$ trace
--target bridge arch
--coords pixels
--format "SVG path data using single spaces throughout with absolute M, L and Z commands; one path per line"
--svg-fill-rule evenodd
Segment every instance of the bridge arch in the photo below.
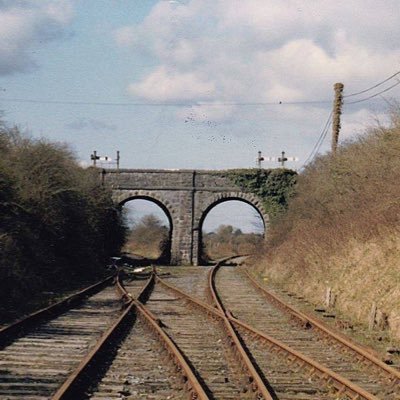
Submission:
M 199 208 L 196 216 L 194 220 L 195 231 L 197 232 L 197 239 L 195 244 L 197 256 L 197 261 L 202 262 L 202 231 L 204 220 L 212 209 L 218 205 L 225 202 L 234 200 L 235 201 L 240 201 L 249 205 L 259 214 L 264 226 L 264 237 L 268 226 L 269 221 L 269 217 L 260 199 L 251 193 L 241 192 L 230 192 L 226 193 L 216 193 L 210 196 L 207 196 L 207 200 L 202 202 L 203 203 Z
M 124 196 L 123 200 L 119 199 L 118 200 L 118 205 L 121 209 L 122 208 L 124 204 L 130 201 L 135 200 L 146 200 L 151 202 L 155 204 L 161 208 L 163 210 L 167 217 L 170 224 L 171 230 L 173 229 L 172 210 L 170 210 L 163 200 L 159 198 L 153 194 L 132 194 L 134 195 Z
M 169 262 L 171 258 L 172 245 L 172 241 L 174 229 L 174 225 L 173 214 L 175 214 L 174 209 L 170 205 L 169 201 L 165 199 L 157 193 L 152 193 L 148 191 L 124 191 L 124 193 L 118 193 L 120 194 L 115 196 L 114 201 L 118 204 L 118 208 L 122 211 L 123 206 L 127 203 L 134 200 L 145 200 L 155 204 L 162 210 L 167 218 L 169 225 L 169 231 L 167 255 L 167 261 Z

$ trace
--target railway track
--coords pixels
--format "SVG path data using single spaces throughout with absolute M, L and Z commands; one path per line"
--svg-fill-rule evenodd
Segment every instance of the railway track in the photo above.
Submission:
M 313 320 L 273 298 L 253 281 L 235 268 L 218 265 L 214 268 L 164 268 L 169 273 L 152 273 L 131 279 L 117 279 L 114 287 L 108 286 L 79 303 L 66 305 L 68 309 L 48 312 L 19 327 L 9 327 L 5 335 L 0 330 L 0 399 L 135 399 L 142 398 L 158 400 L 171 399 L 278 399 L 295 400 L 400 399 L 398 373 L 389 367 L 382 368 L 381 364 L 369 356 L 365 358 L 352 343 L 345 351 L 336 337 L 332 338 Z
M 232 356 L 224 342 L 225 334 L 219 324 L 200 310 L 192 308 L 188 301 L 175 295 L 161 285 L 156 285 L 147 303 L 147 307 L 162 323 L 163 328 L 190 362 L 195 373 L 209 398 L 218 398 L 230 400 L 242 398 L 239 383 L 236 378 Z
M 148 310 L 143 307 L 154 287 L 155 275 L 152 274 L 147 283 L 136 299 L 133 298 L 130 286 L 119 282 L 119 290 L 124 297 L 131 299 L 126 312 L 134 314 L 134 324 L 127 337 L 118 348 L 113 359 L 98 378 L 98 382 L 89 389 L 86 394 L 81 394 L 80 398 L 101 399 L 135 399 L 139 398 L 158 399 L 187 399 L 189 394 L 190 398 L 204 400 L 208 398 L 187 360 L 171 339 L 160 326 L 160 321 Z
M 39 312 L 26 319 L 3 329 L 0 333 L 2 348 L 0 352 L 0 399 L 49 399 L 56 400 L 96 398 L 133 398 L 143 397 L 155 399 L 188 399 L 188 393 L 191 399 L 205 400 L 209 398 L 194 373 L 186 358 L 160 326 L 157 319 L 148 311 L 142 305 L 147 299 L 154 285 L 154 274 L 150 274 L 147 281 L 134 279 L 123 285 L 118 274 L 114 287 L 107 287 L 84 301 L 83 298 L 96 289 L 91 288 L 80 293 L 76 299 L 68 299 L 61 304 Z M 79 305 L 74 304 L 82 301 Z
M 271 352 L 281 351 L 259 335 L 266 334 L 271 339 L 279 339 L 280 344 L 285 345 L 306 357 L 306 361 L 296 360 L 296 357 L 287 355 L 290 363 L 294 364 L 298 371 L 304 370 L 307 374 L 315 375 L 315 368 L 307 364 L 307 360 L 316 360 L 320 366 L 327 368 L 328 372 L 320 371 L 317 373 L 326 381 L 332 383 L 332 379 L 325 376 L 329 372 L 336 376 L 343 378 L 344 382 L 350 382 L 361 391 L 358 398 L 366 398 L 399 399 L 399 373 L 373 357 L 362 348 L 358 348 L 346 340 L 342 343 L 341 338 L 336 334 L 331 335 L 325 326 L 323 336 L 320 329 L 314 328 L 314 324 L 324 325 L 294 310 L 290 316 L 281 312 L 285 308 L 282 304 L 278 307 L 268 303 L 265 297 L 254 292 L 254 286 L 233 268 L 223 267 L 218 274 L 217 283 L 221 290 L 221 297 L 233 313 L 241 322 L 232 316 L 232 321 L 241 326 L 239 330 L 245 340 L 247 336 L 257 336 L 256 332 L 244 332 L 242 327 L 251 328 L 256 327 L 259 342 L 264 344 L 261 350 L 265 356 L 266 346 Z M 184 290 L 187 284 L 190 290 L 194 285 L 200 298 L 206 299 L 207 287 L 204 283 L 204 272 L 199 272 L 198 277 L 198 282 L 194 282 L 193 278 L 179 277 L 172 277 L 167 281 Z M 274 372 L 270 365 L 264 363 L 265 357 L 260 357 L 260 366 L 265 365 L 272 383 Z M 283 387 L 286 383 L 289 388 L 283 388 L 281 396 L 290 391 L 291 381 L 285 380 Z M 333 384 L 338 391 L 346 392 L 342 383 L 338 382 Z M 356 396 L 355 391 L 348 390 L 349 398 Z M 275 387 L 279 387 L 279 373 L 275 382 Z M 253 354 L 257 354 L 261 349 L 255 349 Z M 323 398 L 315 394 L 311 398 Z M 297 387 L 301 386 L 297 380 Z
M 110 286 L 112 279 L 110 278 L 100 283 L 92 286 L 67 299 L 0 330 L 0 399 L 47 399 L 52 397 L 58 389 L 74 370 L 121 313 L 121 304 L 114 286 Z M 131 286 L 132 292 L 139 289 Z
M 247 280 L 233 268 L 221 267 L 215 284 L 221 288 L 221 296 L 226 304 L 235 316 L 285 344 L 311 358 L 353 382 L 370 394 L 382 399 L 400 399 L 400 376 L 399 372 L 388 366 L 368 353 L 362 348 L 357 347 L 347 339 L 338 335 L 317 320 L 296 310 L 279 300 L 276 296 L 266 291 L 249 276 Z
M 176 296 L 163 286 L 151 284 L 152 288 L 151 293 L 139 300 L 142 302 L 133 301 L 138 316 L 138 320 L 131 332 L 132 337 L 128 337 L 119 349 L 118 354 L 100 382 L 90 395 L 91 399 L 108 398 L 120 398 L 121 394 L 130 398 L 137 398 L 141 395 L 153 399 L 175 399 L 182 398 L 203 399 L 240 399 L 248 398 L 246 389 L 240 381 L 241 374 L 234 359 L 222 328 L 219 324 L 203 312 L 193 309 L 188 301 Z M 160 358 L 160 349 L 156 347 L 155 338 L 163 345 L 165 354 Z M 166 358 L 173 362 L 166 363 Z M 144 353 L 146 348 L 150 354 Z M 171 365 L 175 366 L 171 373 Z M 150 333 L 148 327 L 152 328 Z
M 269 392 L 269 396 L 260 396 L 253 383 L 249 386 L 260 398 L 291 399 L 376 399 L 376 397 L 341 376 L 309 358 L 293 350 L 271 337 L 264 334 L 232 316 L 229 312 L 223 311 L 223 306 L 217 311 L 207 303 L 198 300 L 181 291 L 184 284 L 180 278 L 180 290 L 158 277 L 157 281 L 177 294 L 188 299 L 197 306 L 221 318 L 225 314 L 235 327 L 244 350 L 252 361 L 255 368 L 259 373 Z M 213 304 L 220 302 L 219 296 L 216 292 L 213 273 L 209 278 L 209 286 Z M 248 382 L 255 382 L 243 367 L 242 374 Z

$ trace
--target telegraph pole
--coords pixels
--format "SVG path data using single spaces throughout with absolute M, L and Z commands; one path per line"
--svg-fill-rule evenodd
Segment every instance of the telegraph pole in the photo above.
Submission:
M 331 145 L 332 153 L 335 154 L 337 149 L 340 129 L 341 128 L 340 117 L 342 113 L 343 97 L 343 93 L 344 85 L 341 83 L 336 83 L 334 86 L 335 96 L 333 104 L 332 119 L 332 140 Z

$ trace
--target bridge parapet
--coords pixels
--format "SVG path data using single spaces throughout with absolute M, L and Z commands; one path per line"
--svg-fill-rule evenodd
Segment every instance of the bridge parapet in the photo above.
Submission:
M 229 174 L 229 170 L 214 171 L 202 170 L 146 170 L 127 169 L 123 170 L 105 170 L 105 181 L 110 184 L 115 188 L 124 188 L 128 189 L 145 188 L 173 188 L 185 190 L 190 190 L 194 189 L 215 191 L 216 189 L 224 191 L 234 191 L 236 190 L 247 191 L 243 188 L 239 188 L 232 180 Z

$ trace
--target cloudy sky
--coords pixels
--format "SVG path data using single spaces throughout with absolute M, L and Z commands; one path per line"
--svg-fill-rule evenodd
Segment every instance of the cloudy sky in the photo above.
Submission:
M 300 160 L 287 166 L 300 169 L 315 147 L 322 152 L 328 150 L 330 131 L 321 146 L 316 146 L 330 114 L 334 82 L 344 82 L 346 96 L 372 87 L 400 70 L 400 3 L 396 0 L 280 0 L 139 0 L 0 0 L 0 109 L 6 122 L 18 125 L 32 135 L 70 143 L 80 161 L 87 162 L 92 151 L 111 156 L 121 150 L 121 166 L 136 168 L 211 168 L 254 167 L 258 149 L 266 156 L 277 157 L 282 150 Z M 400 74 L 371 90 L 345 99 L 341 141 L 360 132 L 377 118 L 384 120 L 388 101 L 400 97 L 400 85 L 366 101 L 350 103 L 366 99 L 395 85 Z M 265 167 L 276 166 L 275 161 L 264 162 Z

